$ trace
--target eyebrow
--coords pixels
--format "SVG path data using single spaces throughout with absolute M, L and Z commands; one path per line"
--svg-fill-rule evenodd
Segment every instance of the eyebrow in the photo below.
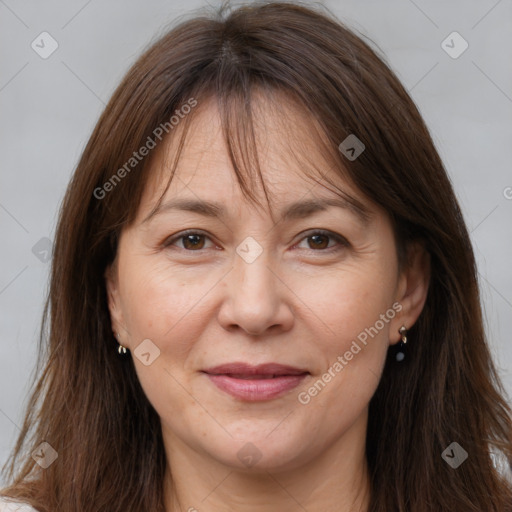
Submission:
M 294 202 L 286 206 L 281 212 L 281 220 L 286 221 L 306 218 L 315 213 L 326 210 L 330 207 L 335 207 L 348 210 L 354 214 L 363 225 L 367 225 L 371 217 L 371 213 L 363 204 L 356 200 L 348 200 L 341 197 L 336 198 L 329 198 L 313 199 Z M 146 223 L 154 217 L 165 212 L 175 210 L 193 212 L 207 217 L 216 218 L 224 218 L 228 215 L 225 207 L 221 202 L 181 198 L 177 198 L 161 204 L 148 215 L 141 223 Z

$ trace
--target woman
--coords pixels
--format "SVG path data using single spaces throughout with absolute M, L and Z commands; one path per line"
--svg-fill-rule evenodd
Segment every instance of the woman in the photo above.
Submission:
M 363 41 L 333 18 L 299 5 L 271 3 L 240 8 L 227 15 L 186 21 L 161 38 L 131 68 L 104 111 L 75 171 L 60 212 L 45 323 L 49 328 L 47 361 L 32 398 L 7 476 L 12 483 L 2 494 L 41 511 L 299 511 L 512 511 L 512 490 L 505 471 L 512 457 L 511 415 L 484 336 L 473 251 L 452 187 L 419 112 L 393 73 Z

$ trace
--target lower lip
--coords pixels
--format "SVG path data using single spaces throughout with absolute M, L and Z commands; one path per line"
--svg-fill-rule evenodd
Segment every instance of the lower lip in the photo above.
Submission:
M 308 374 L 281 376 L 265 379 L 239 379 L 225 375 L 217 375 L 207 374 L 210 379 L 218 388 L 234 397 L 247 401 L 262 401 L 276 398 L 284 394 L 299 385 Z

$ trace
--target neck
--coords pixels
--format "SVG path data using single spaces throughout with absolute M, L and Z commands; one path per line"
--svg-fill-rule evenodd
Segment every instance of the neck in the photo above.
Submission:
M 214 459 L 202 455 L 173 439 L 171 448 L 166 446 L 168 464 L 164 484 L 164 498 L 167 512 L 217 512 L 221 510 L 228 512 L 269 512 L 273 511 L 292 512 L 303 510 L 310 512 L 324 512 L 331 509 L 340 512 L 367 512 L 369 506 L 370 484 L 365 452 L 365 429 L 355 424 L 342 438 L 331 444 L 313 460 L 284 470 L 272 469 L 257 469 L 257 465 L 247 471 L 225 465 Z M 357 420 L 365 421 L 367 417 Z

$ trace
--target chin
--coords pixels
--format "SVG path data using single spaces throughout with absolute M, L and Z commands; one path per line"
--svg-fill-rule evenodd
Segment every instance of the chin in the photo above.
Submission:
M 275 472 L 286 471 L 299 468 L 310 457 L 314 454 L 307 454 L 304 450 L 306 446 L 310 449 L 310 444 L 306 440 L 312 436 L 294 436 L 287 432 L 270 434 L 279 422 L 273 422 L 269 427 L 259 430 L 254 429 L 246 431 L 244 435 L 236 436 L 228 439 L 224 438 L 219 444 L 203 446 L 203 449 L 207 450 L 213 458 L 217 459 L 221 463 L 235 470 L 244 470 L 252 472 L 265 472 L 270 471 Z

